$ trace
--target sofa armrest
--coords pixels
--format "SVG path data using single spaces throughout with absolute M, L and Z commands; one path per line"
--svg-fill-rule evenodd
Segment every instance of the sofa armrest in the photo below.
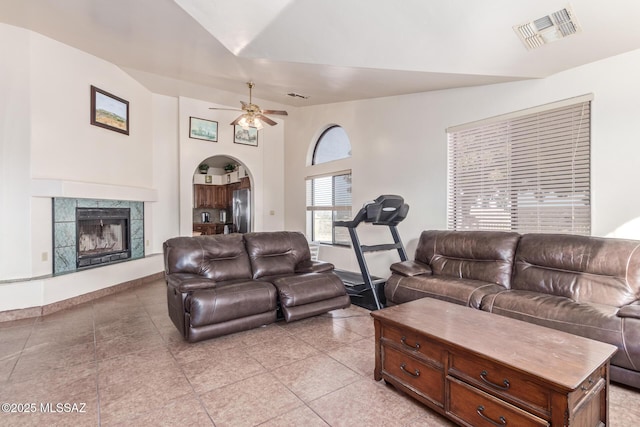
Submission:
M 316 261 L 306 260 L 308 261 L 303 261 L 296 265 L 295 269 L 295 273 L 311 273 L 326 272 L 333 271 L 335 267 L 332 263 L 320 261 Z
M 619 309 L 617 316 L 620 317 L 627 318 L 625 317 L 640 319 L 640 302 L 636 301 L 636 302 L 624 306 Z
M 398 262 L 391 265 L 390 269 L 393 273 L 397 273 L 403 276 L 413 276 L 425 274 L 431 275 L 432 271 L 429 265 L 423 263 L 418 261 L 405 261 L 401 262 Z
M 213 280 L 199 275 L 186 273 L 174 273 L 166 276 L 168 286 L 182 293 L 203 289 L 216 288 L 216 282 Z

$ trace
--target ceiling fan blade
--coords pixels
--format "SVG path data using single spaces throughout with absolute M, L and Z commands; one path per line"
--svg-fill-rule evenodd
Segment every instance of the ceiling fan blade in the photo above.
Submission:
M 263 115 L 264 114 L 279 115 L 283 115 L 287 116 L 288 115 L 287 111 L 281 110 L 262 110 Z
M 262 121 L 272 126 L 277 124 L 278 123 L 269 118 L 261 114 L 257 114 L 256 117 Z
M 236 111 L 243 111 L 243 110 L 236 108 L 225 108 L 213 107 L 209 107 L 209 109 L 216 110 Z

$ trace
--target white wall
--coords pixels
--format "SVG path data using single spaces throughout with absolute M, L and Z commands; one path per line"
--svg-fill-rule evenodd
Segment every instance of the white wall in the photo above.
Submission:
M 177 204 L 177 198 L 165 184 L 172 177 L 157 180 L 153 170 L 160 166 L 176 176 L 177 158 L 170 159 L 171 145 L 177 153 L 176 108 L 174 101 L 173 119 L 160 130 L 152 126 L 152 116 L 165 117 L 172 112 L 170 103 L 158 101 L 154 103 L 151 92 L 113 64 L 28 30 L 0 24 L 0 118 L 1 183 L 0 190 L 0 311 L 44 305 L 162 271 L 162 256 L 149 256 L 144 259 L 52 278 L 52 225 L 51 196 L 66 196 L 65 191 L 82 191 L 84 196 L 100 198 L 102 192 L 108 192 L 112 198 L 130 200 L 132 194 L 142 194 L 145 202 L 145 235 L 150 244 L 146 254 L 158 252 L 157 240 L 164 238 L 164 233 L 154 239 L 155 230 L 172 230 L 171 215 L 163 213 L 172 202 Z M 130 102 L 130 132 L 129 136 L 90 125 L 90 85 L 96 86 Z M 156 184 L 163 186 L 163 195 L 168 195 L 159 205 L 162 211 L 154 216 L 153 196 Z M 154 136 L 164 143 L 163 149 L 155 153 Z M 176 220 L 172 232 L 177 233 Z
M 30 82 L 30 63 L 31 39 L 28 31 L 0 24 L 0 90 L 0 280 L 19 277 L 23 277 L 30 272 L 32 259 L 30 255 L 31 236 L 30 223 L 30 155 L 31 151 L 30 142 L 31 137 L 30 108 L 31 93 Z M 29 255 L 19 258 L 11 256 L 14 252 Z
M 148 188 L 152 188 L 152 148 L 152 94 L 115 65 L 45 37 L 34 35 L 32 44 L 31 73 L 31 148 L 32 178 L 45 178 Z M 129 136 L 89 124 L 91 85 L 129 101 L 130 126 Z
M 244 164 L 250 174 L 253 206 L 253 231 L 281 230 L 284 225 L 284 124 L 282 120 L 276 120 L 280 123 L 274 127 L 266 126 L 259 133 L 257 147 L 234 143 L 233 128 L 230 124 L 240 113 L 233 111 L 221 111 L 208 109 L 219 105 L 210 102 L 189 98 L 179 97 L 179 137 L 180 169 L 179 173 L 180 197 L 180 235 L 192 235 L 193 176 L 201 162 L 210 157 L 219 155 L 233 158 Z M 218 143 L 189 138 L 189 120 L 192 116 L 218 122 Z M 254 100 L 254 103 L 261 104 L 261 100 Z
M 152 107 L 153 117 L 153 185 L 158 191 L 157 202 L 149 203 L 145 205 L 145 226 L 148 227 L 151 223 L 151 232 L 145 230 L 146 240 L 150 242 L 145 247 L 146 253 L 162 253 L 162 245 L 164 241 L 179 234 L 179 183 L 177 178 L 179 169 L 178 130 L 178 98 L 154 94 Z
M 352 160 L 334 167 L 341 170 L 347 165 L 353 169 L 353 197 L 354 215 L 363 203 L 385 193 L 402 195 L 411 206 L 408 218 L 398 227 L 411 259 L 421 231 L 427 229 L 446 229 L 447 149 L 445 128 L 588 93 L 593 93 L 592 120 L 592 235 L 640 239 L 640 198 L 634 197 L 636 183 L 640 181 L 640 169 L 637 165 L 640 158 L 640 131 L 636 124 L 640 115 L 640 86 L 637 75 L 640 65 L 640 50 L 560 73 L 545 79 L 417 94 L 302 108 L 296 111 L 286 129 L 286 228 L 305 231 L 305 204 L 304 177 L 315 174 L 318 167 L 308 165 L 310 147 L 318 136 L 318 131 L 333 122 L 344 127 L 352 143 Z M 325 247 L 321 249 L 321 258 L 335 263 L 337 267 L 359 271 L 352 249 Z M 388 252 L 366 255 L 373 274 L 387 277 L 389 264 L 397 260 L 397 254 Z M 357 230 L 364 244 L 381 243 L 389 235 L 387 230 L 364 224 Z

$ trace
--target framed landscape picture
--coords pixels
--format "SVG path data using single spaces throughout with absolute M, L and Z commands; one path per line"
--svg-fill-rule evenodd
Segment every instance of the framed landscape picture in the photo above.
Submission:
M 205 141 L 217 142 L 218 122 L 194 117 L 190 117 L 190 130 L 189 137 L 194 139 L 207 140 Z
M 243 127 L 235 125 L 234 128 L 234 142 L 240 144 L 255 146 L 258 146 L 258 129 L 254 127 L 243 128 Z
M 129 136 L 129 102 L 94 86 L 91 86 L 91 101 L 90 124 L 125 134 Z

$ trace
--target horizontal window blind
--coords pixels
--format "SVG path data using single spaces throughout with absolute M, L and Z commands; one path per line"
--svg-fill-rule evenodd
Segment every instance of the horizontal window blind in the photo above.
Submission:
M 511 230 L 519 232 L 551 232 L 589 235 L 591 231 L 590 186 L 590 121 L 591 97 L 577 102 L 547 109 L 536 107 L 534 112 L 512 115 L 505 119 L 483 122 L 475 127 L 461 126 L 448 131 L 448 228 L 455 230 Z
M 351 190 L 351 171 L 333 175 L 306 178 L 306 207 L 308 215 L 309 233 L 314 241 L 333 244 L 348 244 L 350 240 L 347 229 L 333 227 L 333 221 L 342 221 L 351 219 L 351 205 L 352 201 Z

